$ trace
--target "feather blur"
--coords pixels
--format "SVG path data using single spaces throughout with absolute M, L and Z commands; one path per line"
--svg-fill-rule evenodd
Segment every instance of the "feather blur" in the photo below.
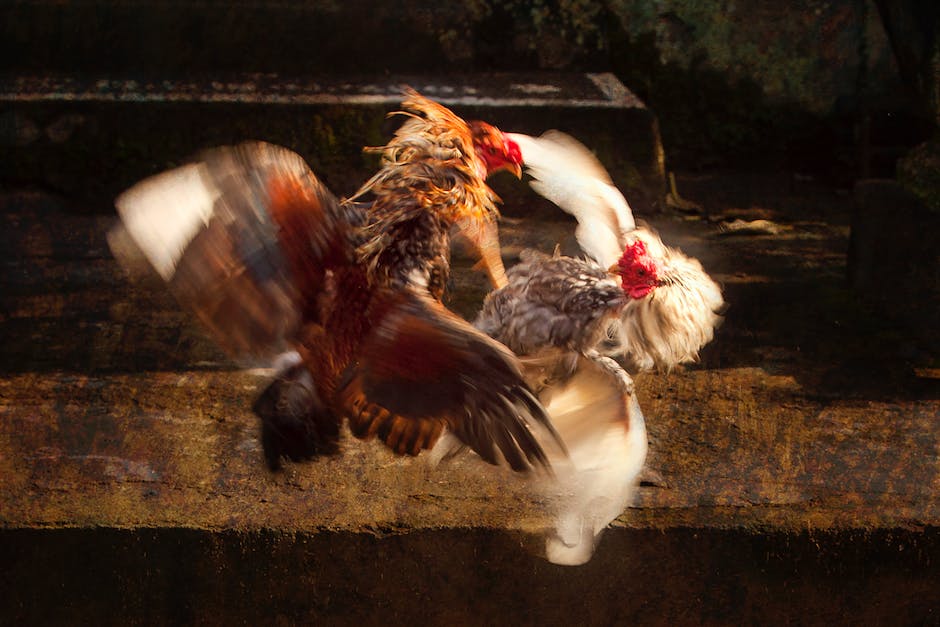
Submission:
M 382 152 L 382 167 L 351 200 L 339 201 L 313 174 L 301 157 L 286 149 L 258 142 L 208 151 L 192 163 L 155 176 L 132 187 L 115 201 L 123 229 L 184 305 L 191 309 L 229 355 L 271 357 L 286 349 L 297 352 L 285 371 L 265 390 L 253 407 L 262 420 L 262 438 L 268 464 L 276 469 L 284 457 L 295 461 L 337 452 L 340 426 L 346 421 L 354 435 L 365 439 L 377 437 L 398 454 L 417 455 L 449 430 L 489 462 L 503 461 L 520 471 L 549 465 L 545 454 L 532 432 L 537 427 L 552 433 L 545 412 L 524 381 L 518 361 L 509 350 L 445 309 L 440 301 L 449 273 L 450 229 L 463 228 L 478 245 L 495 283 L 504 277 L 500 258 L 493 259 L 497 199 L 485 182 L 486 175 L 503 168 L 519 173 L 519 148 L 496 128 L 483 122 L 468 123 L 444 107 L 410 91 L 402 103 L 406 120 Z M 433 367 L 414 368 L 425 355 L 436 355 Z

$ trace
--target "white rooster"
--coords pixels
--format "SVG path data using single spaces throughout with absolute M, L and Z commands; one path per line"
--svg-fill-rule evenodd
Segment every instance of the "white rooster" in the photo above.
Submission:
M 520 147 L 526 172 L 532 176 L 531 187 L 578 220 L 576 239 L 588 259 L 568 259 L 577 270 L 598 279 L 586 279 L 585 291 L 606 284 L 601 277 L 619 282 L 624 292 L 618 303 L 611 303 L 617 310 L 616 320 L 606 328 L 614 342 L 604 353 L 629 358 L 638 370 L 667 369 L 697 359 L 699 350 L 712 339 L 725 305 L 720 288 L 704 271 L 699 261 L 665 244 L 653 230 L 636 224 L 626 199 L 612 183 L 608 173 L 589 149 L 575 139 L 558 131 L 550 131 L 537 138 L 516 134 L 508 134 Z M 507 287 L 512 296 L 494 293 L 489 300 L 509 299 L 521 308 L 541 301 L 543 296 L 523 294 L 518 283 L 514 290 L 511 278 Z M 516 273 L 558 272 L 554 264 L 565 263 L 531 256 L 517 267 Z M 509 319 L 504 335 L 524 339 L 532 330 L 519 328 L 514 334 L 509 330 L 518 327 L 518 320 Z M 485 307 L 481 320 L 489 315 Z
M 520 262 L 508 272 L 508 283 L 488 296 L 474 326 L 500 341 L 523 359 L 528 383 L 538 394 L 568 451 L 568 457 L 551 460 L 557 477 L 541 485 L 552 509 L 554 529 L 546 535 L 546 556 L 552 563 L 579 564 L 589 560 L 602 530 L 629 505 L 648 449 L 644 418 L 634 394 L 633 379 L 614 358 L 624 358 L 640 369 L 667 369 L 695 359 L 701 347 L 712 339 L 724 303 L 719 286 L 704 272 L 699 262 L 666 245 L 652 230 L 637 226 L 627 202 L 593 154 L 578 141 L 556 130 L 537 138 L 508 134 L 520 147 L 526 171 L 533 177 L 532 188 L 577 219 L 576 239 L 588 258 L 581 259 L 524 250 Z

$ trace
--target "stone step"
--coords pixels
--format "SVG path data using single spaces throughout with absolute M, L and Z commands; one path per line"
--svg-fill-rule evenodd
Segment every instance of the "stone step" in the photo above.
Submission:
M 639 375 L 636 392 L 648 422 L 651 476 L 633 503 L 602 537 L 593 561 L 574 569 L 551 565 L 534 556 L 545 514 L 523 478 L 462 456 L 432 471 L 421 458 L 400 460 L 374 444 L 344 438 L 342 455 L 269 473 L 262 464 L 257 421 L 249 407 L 270 373 L 216 361 L 166 298 L 147 299 L 120 280 L 103 244 L 109 217 L 70 211 L 42 193 L 0 195 L 0 255 L 0 480 L 0 624 L 279 623 L 380 624 L 466 624 L 775 623 L 930 624 L 940 606 L 940 500 L 936 429 L 940 400 L 928 390 L 886 388 L 887 374 L 869 357 L 885 348 L 866 326 L 866 343 L 852 352 L 856 303 L 837 306 L 841 240 L 820 236 L 804 225 L 773 237 L 709 237 L 716 227 L 700 222 L 656 220 L 666 239 L 703 258 L 717 277 L 737 278 L 724 284 L 733 309 L 699 364 L 669 373 Z M 516 220 L 508 244 L 549 250 L 564 228 L 540 220 Z M 666 236 L 681 225 L 688 237 Z
M 632 193 L 639 205 L 656 200 L 663 187 L 662 152 L 655 115 L 612 74 L 506 73 L 435 76 L 405 75 L 355 79 L 299 78 L 253 74 L 194 79 L 171 78 L 147 80 L 136 78 L 21 75 L 0 80 L 0 135 L 2 180 L 43 186 L 85 201 L 91 209 L 106 210 L 113 196 L 140 178 L 174 165 L 207 147 L 257 138 L 290 147 L 306 158 L 316 173 L 339 195 L 351 194 L 376 168 L 376 157 L 362 154 L 362 147 L 383 145 L 399 122 L 386 118 L 400 103 L 403 86 L 410 86 L 450 107 L 468 119 L 485 119 L 505 130 L 537 134 L 553 127 L 571 133 L 596 151 L 622 189 Z M 511 195 L 522 186 L 501 185 L 497 178 L 497 191 Z

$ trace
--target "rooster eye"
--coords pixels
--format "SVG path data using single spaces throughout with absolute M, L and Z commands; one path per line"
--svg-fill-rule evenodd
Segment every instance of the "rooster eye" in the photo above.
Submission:
M 637 274 L 640 276 L 645 276 L 646 272 L 646 270 L 642 268 L 640 268 L 637 270 Z

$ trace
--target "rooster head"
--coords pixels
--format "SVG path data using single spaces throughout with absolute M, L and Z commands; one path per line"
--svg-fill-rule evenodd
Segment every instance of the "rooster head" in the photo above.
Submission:
M 610 269 L 611 272 L 620 276 L 622 281 L 622 288 L 626 295 L 634 299 L 642 299 L 654 290 L 659 284 L 659 266 L 656 260 L 649 253 L 645 243 L 638 239 L 626 246 L 622 256 Z
M 472 121 L 470 127 L 474 147 L 478 156 L 486 166 L 486 177 L 500 170 L 508 170 L 521 179 L 522 172 L 522 155 L 518 144 L 495 127 L 485 122 L 479 121 Z

